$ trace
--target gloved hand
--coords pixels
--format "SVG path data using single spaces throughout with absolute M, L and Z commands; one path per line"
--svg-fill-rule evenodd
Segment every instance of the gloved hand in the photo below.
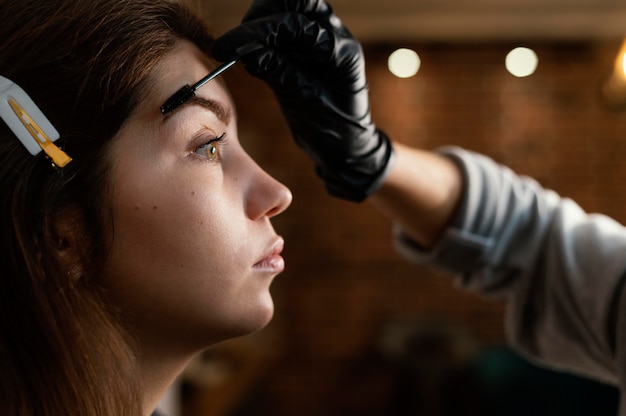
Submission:
M 214 45 L 213 54 L 217 60 L 224 61 L 239 58 L 250 73 L 266 82 L 274 92 L 296 143 L 315 161 L 317 174 L 323 179 L 329 194 L 353 201 L 361 201 L 376 191 L 383 181 L 393 160 L 394 153 L 389 138 L 375 126 L 371 119 L 367 84 L 361 45 L 342 24 L 324 0 L 254 0 L 241 25 L 221 36 Z

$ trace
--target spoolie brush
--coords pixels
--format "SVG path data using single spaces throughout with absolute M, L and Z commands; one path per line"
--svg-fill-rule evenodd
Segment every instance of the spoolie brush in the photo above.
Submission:
M 168 114 L 195 96 L 195 91 L 202 87 L 207 83 L 221 74 L 235 64 L 237 60 L 232 60 L 221 65 L 211 72 L 205 77 L 193 85 L 185 85 L 170 97 L 160 108 L 163 115 Z

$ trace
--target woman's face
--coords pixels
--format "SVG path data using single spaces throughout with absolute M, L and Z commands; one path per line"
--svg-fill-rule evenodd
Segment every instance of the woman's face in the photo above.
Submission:
M 273 304 L 269 290 L 272 279 L 285 268 L 281 253 L 283 241 L 273 229 L 270 219 L 287 208 L 292 198 L 289 190 L 266 173 L 248 156 L 239 143 L 234 106 L 225 88 L 215 79 L 196 91 L 196 97 L 165 117 L 159 111 L 160 105 L 183 85 L 195 83 L 209 72 L 206 58 L 192 43 L 182 42 L 176 50 L 165 57 L 152 75 L 153 87 L 135 115 L 124 125 L 112 144 L 112 201 L 114 233 L 110 258 L 105 274 L 105 282 L 141 341 L 175 343 L 185 347 L 201 348 L 211 343 L 257 330 L 267 324 L 273 313 Z

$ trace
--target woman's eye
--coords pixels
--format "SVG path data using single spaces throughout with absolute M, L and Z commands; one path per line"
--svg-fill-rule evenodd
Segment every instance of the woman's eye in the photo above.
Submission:
M 198 147 L 193 152 L 209 160 L 218 160 L 220 156 L 220 150 L 221 144 L 225 137 L 225 132 L 220 136 L 212 139 Z

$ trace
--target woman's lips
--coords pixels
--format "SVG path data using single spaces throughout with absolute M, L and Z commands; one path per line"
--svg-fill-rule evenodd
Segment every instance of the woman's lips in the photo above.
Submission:
M 279 273 L 283 271 L 285 267 L 285 262 L 281 254 L 284 246 L 284 242 L 282 238 L 279 238 L 271 247 L 267 252 L 262 259 L 253 265 L 253 268 L 256 270 L 275 273 Z

